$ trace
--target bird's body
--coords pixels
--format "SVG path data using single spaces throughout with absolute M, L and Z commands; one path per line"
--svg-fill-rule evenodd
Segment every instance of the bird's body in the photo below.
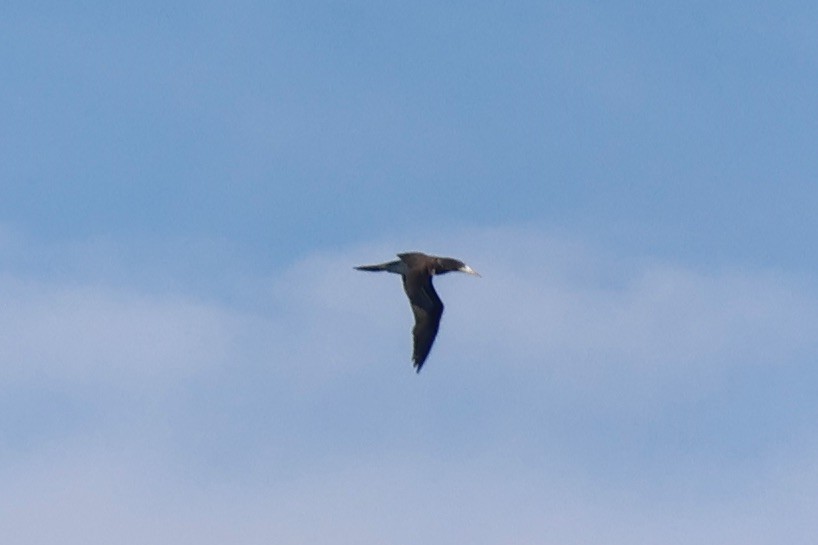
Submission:
M 414 350 L 412 359 L 417 372 L 421 369 L 430 351 L 438 331 L 444 305 L 435 290 L 431 280 L 434 275 L 457 271 L 479 276 L 476 272 L 459 260 L 451 258 L 432 256 L 417 252 L 398 254 L 399 260 L 373 265 L 354 267 L 358 270 L 369 271 L 386 271 L 401 275 L 405 292 L 409 299 L 415 319 L 415 325 L 413 329 Z

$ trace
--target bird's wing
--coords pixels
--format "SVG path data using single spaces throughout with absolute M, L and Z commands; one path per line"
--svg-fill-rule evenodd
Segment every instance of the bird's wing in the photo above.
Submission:
M 432 284 L 431 276 L 422 271 L 410 271 L 404 278 L 404 288 L 409 299 L 415 318 L 415 325 L 413 329 L 414 349 L 412 358 L 417 371 L 419 372 L 429 354 L 437 333 L 444 307 Z
M 418 252 L 408 252 L 404 253 L 396 254 L 402 262 L 406 264 L 406 265 L 409 270 L 423 268 L 424 260 L 429 257 L 422 253 Z

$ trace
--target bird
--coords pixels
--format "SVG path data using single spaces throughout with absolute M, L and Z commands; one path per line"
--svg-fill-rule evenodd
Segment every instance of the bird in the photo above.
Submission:
M 437 334 L 444 306 L 432 283 L 432 276 L 456 271 L 480 277 L 479 274 L 463 262 L 454 258 L 433 256 L 418 252 L 397 253 L 398 260 L 375 265 L 365 265 L 353 267 L 357 270 L 375 272 L 385 271 L 401 275 L 405 292 L 408 297 L 414 315 L 415 323 L 413 330 L 413 366 L 418 374 L 428 356 Z

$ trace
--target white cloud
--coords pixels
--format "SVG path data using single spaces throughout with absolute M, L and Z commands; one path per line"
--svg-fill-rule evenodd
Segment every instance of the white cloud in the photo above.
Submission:
M 749 545 L 781 543 L 808 544 L 818 529 L 814 515 L 818 502 L 815 462 L 790 459 L 776 471 L 752 476 L 755 493 L 712 498 L 676 496 L 652 497 L 637 488 L 612 488 L 561 466 L 546 474 L 507 464 L 501 448 L 490 456 L 455 464 L 431 460 L 419 462 L 404 454 L 353 462 L 340 469 L 320 469 L 309 474 L 237 487 L 226 482 L 213 487 L 186 483 L 139 459 L 140 451 L 118 451 L 105 445 L 84 443 L 4 470 L 5 493 L 2 498 L 4 533 L 16 541 L 34 545 L 50 543 L 81 544 L 197 543 L 203 545 L 233 541 L 250 544 L 275 542 L 312 543 L 330 540 L 368 544 L 389 542 L 398 544 L 467 542 L 479 544 L 520 543 L 556 544 L 589 543 L 632 544 L 710 542 Z
M 510 374 L 524 372 L 545 375 L 592 388 L 609 388 L 606 382 L 616 377 L 659 384 L 668 381 L 696 388 L 708 385 L 733 367 L 782 366 L 802 361 L 818 347 L 818 299 L 809 282 L 777 271 L 704 270 L 641 259 L 626 260 L 534 233 L 503 231 L 472 234 L 463 246 L 486 261 L 479 285 L 447 278 L 437 284 L 448 306 L 440 345 L 449 359 L 465 353 L 465 360 L 505 367 Z
M 453 248 L 450 253 L 469 262 L 484 275 L 479 279 L 450 273 L 435 282 L 447 307 L 440 334 L 423 377 L 428 380 L 457 376 L 468 381 L 493 371 L 548 383 L 550 388 L 586 402 L 631 381 L 630 394 L 637 403 L 672 388 L 684 395 L 705 393 L 734 368 L 787 366 L 813 354 L 818 342 L 818 301 L 809 282 L 772 271 L 698 270 L 641 259 L 624 259 L 532 230 L 475 230 L 432 240 L 435 248 Z M 267 281 L 253 280 L 255 304 L 249 309 L 228 308 L 213 296 L 206 302 L 189 294 L 182 296 L 101 284 L 27 279 L 21 275 L 0 275 L 0 372 L 7 382 L 48 379 L 150 387 L 229 368 L 238 370 L 246 360 L 257 361 L 281 381 L 294 381 L 308 389 L 352 373 L 393 371 L 410 377 L 412 316 L 397 276 L 356 272 L 352 265 L 388 259 L 397 249 L 382 243 L 331 253 L 316 254 L 293 264 Z
M 778 373 L 796 381 L 815 349 L 818 306 L 812 284 L 781 272 L 695 269 L 643 259 L 625 259 L 533 231 L 479 230 L 433 240 L 435 248 L 449 248 L 483 274 L 482 279 L 450 274 L 435 281 L 447 307 L 438 343 L 423 374 L 415 377 L 409 361 L 411 314 L 397 276 L 354 272 L 352 265 L 389 259 L 396 249 L 382 243 L 307 257 L 266 280 L 254 279 L 257 303 L 241 309 L 197 298 L 106 284 L 27 278 L 21 273 L 0 276 L 0 369 L 7 393 L 23 384 L 28 392 L 46 383 L 115 417 L 75 422 L 69 430 L 10 439 L 4 451 L 3 523 L 18 542 L 43 543 L 316 542 L 332 538 L 357 543 L 590 543 L 755 543 L 804 542 L 814 531 L 816 427 L 776 411 L 781 390 L 746 399 L 729 397 L 731 376 Z M 695 407 L 723 395 L 736 417 L 721 421 Z M 769 403 L 771 436 L 753 426 L 758 402 Z M 138 392 L 123 411 L 116 397 L 89 398 L 107 389 Z M 11 396 L 11 418 L 38 402 Z M 798 411 L 807 417 L 818 409 L 804 400 Z
M 239 326 L 239 320 L 223 310 L 182 298 L 154 296 L 96 286 L 67 286 L 38 281 L 31 282 L 5 276 L 0 278 L 0 306 L 5 310 L 0 316 L 0 370 L 5 382 L 48 380 L 113 384 L 127 388 L 142 386 L 146 383 L 157 386 L 220 364 L 228 355 L 229 345 Z

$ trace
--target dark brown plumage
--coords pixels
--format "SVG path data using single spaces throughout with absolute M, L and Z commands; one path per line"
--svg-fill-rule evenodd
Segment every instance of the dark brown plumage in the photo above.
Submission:
M 413 359 L 415 370 L 419 372 L 428 356 L 437 334 L 444 306 L 432 284 L 432 276 L 457 271 L 479 276 L 475 271 L 461 261 L 452 258 L 432 256 L 417 252 L 398 254 L 399 260 L 375 265 L 359 266 L 354 269 L 366 271 L 386 271 L 402 275 L 404 289 L 409 299 L 415 319 L 415 325 L 413 329 Z

